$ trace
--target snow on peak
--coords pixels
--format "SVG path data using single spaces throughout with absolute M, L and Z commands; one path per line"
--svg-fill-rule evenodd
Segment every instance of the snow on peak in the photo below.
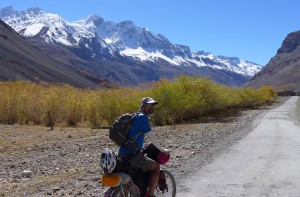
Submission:
M 108 49 L 113 54 L 118 53 L 124 56 L 128 56 L 140 61 L 150 61 L 154 62 L 162 59 L 175 66 L 181 66 L 210 67 L 214 69 L 221 69 L 239 73 L 246 76 L 252 76 L 262 68 L 262 66 L 238 58 L 219 56 L 202 51 L 192 51 L 188 46 L 176 44 L 172 44 L 167 38 L 160 34 L 155 34 L 146 28 L 141 28 L 137 26 L 130 20 L 123 21 L 119 23 L 115 23 L 110 21 L 103 21 L 105 20 L 94 13 L 80 20 L 70 23 L 66 21 L 60 16 L 56 14 L 45 13 L 39 8 L 31 8 L 19 12 L 10 7 L 0 9 L 0 18 L 22 35 L 28 37 L 39 35 L 48 42 L 58 44 L 73 46 L 84 46 L 89 49 L 93 50 L 91 39 L 97 38 L 98 44 Z
M 44 26 L 45 25 L 40 23 L 38 24 L 34 24 L 30 26 L 27 27 L 29 28 L 26 28 L 23 34 L 23 36 L 27 37 L 31 37 L 34 36 L 40 32 Z
M 143 49 L 144 48 L 139 47 L 135 49 L 129 48 L 127 48 L 120 52 L 121 55 L 133 57 L 135 59 L 141 61 L 150 61 L 154 62 L 158 60 L 159 58 L 163 59 L 168 62 L 174 65 L 179 66 L 180 64 L 175 60 L 177 59 L 172 59 L 168 57 L 167 57 L 160 52 L 158 51 L 152 52 L 148 52 Z
M 78 26 L 84 26 L 93 24 L 93 25 L 102 23 L 103 22 L 104 22 L 103 18 L 102 18 L 95 14 L 92 14 L 80 20 L 73 22 L 73 24 L 76 24 Z

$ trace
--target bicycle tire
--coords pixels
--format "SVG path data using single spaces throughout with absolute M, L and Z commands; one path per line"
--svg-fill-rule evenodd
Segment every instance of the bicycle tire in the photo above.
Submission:
M 168 190 L 163 192 L 161 191 L 157 188 L 155 192 L 155 196 L 158 197 L 175 197 L 176 195 L 176 184 L 174 176 L 167 170 L 161 170 L 164 172 L 166 180 L 168 186 Z

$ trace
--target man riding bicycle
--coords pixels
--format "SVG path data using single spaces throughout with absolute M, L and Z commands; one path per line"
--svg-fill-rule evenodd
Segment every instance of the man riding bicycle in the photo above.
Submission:
M 139 111 L 133 120 L 131 127 L 128 134 L 129 139 L 135 138 L 135 142 L 137 146 L 137 149 L 129 148 L 124 146 L 120 146 L 119 151 L 118 157 L 123 158 L 129 158 L 129 162 L 132 167 L 138 168 L 144 171 L 151 171 L 150 174 L 149 193 L 148 197 L 154 196 L 154 192 L 159 178 L 160 170 L 160 166 L 158 163 L 142 154 L 141 151 L 143 147 L 144 141 L 145 136 L 148 136 L 153 145 L 159 149 L 162 152 L 168 153 L 170 151 L 162 147 L 153 131 L 151 129 L 149 116 L 153 115 L 155 106 L 159 103 L 149 97 L 147 97 L 142 99 Z

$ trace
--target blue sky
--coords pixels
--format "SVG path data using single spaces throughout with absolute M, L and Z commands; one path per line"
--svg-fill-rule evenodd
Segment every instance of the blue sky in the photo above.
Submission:
M 32 7 L 39 7 L 46 12 L 58 14 L 68 21 L 71 22 L 78 20 L 92 14 L 97 14 L 105 20 L 117 23 L 126 20 L 132 20 L 137 26 L 147 28 L 152 32 L 156 34 L 162 34 L 174 44 L 181 44 L 189 46 L 194 51 L 202 51 L 211 52 L 215 55 L 222 55 L 232 57 L 237 57 L 264 65 L 274 56 L 281 45 L 284 39 L 289 33 L 300 30 L 300 0 L 294 0 L 228 0 L 153 0 L 149 1 L 137 0 L 130 0 L 126 1 L 122 0 L 0 0 L 0 8 L 11 6 L 20 11 Z

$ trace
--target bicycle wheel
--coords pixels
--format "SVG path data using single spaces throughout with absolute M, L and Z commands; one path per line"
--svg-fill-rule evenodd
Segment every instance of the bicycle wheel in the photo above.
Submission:
M 160 188 L 160 186 L 157 187 L 155 192 L 155 196 L 158 197 L 175 197 L 176 195 L 176 184 L 175 180 L 173 176 L 170 171 L 164 170 L 160 170 L 164 173 L 166 181 L 166 187 L 162 188 Z

